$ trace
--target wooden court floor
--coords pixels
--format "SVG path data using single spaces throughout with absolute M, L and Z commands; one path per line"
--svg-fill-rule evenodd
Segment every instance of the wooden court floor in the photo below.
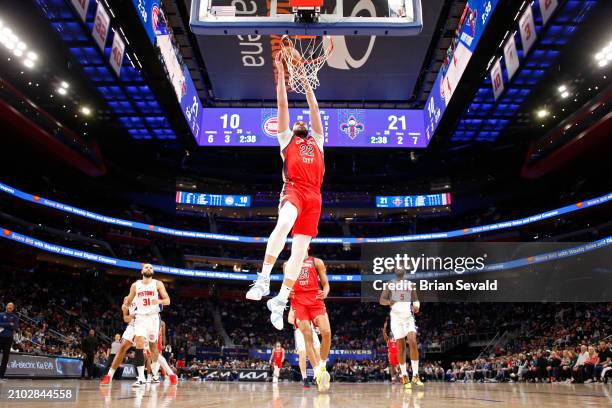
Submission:
M 563 407 L 581 408 L 586 407 L 612 407 L 612 385 L 592 384 L 581 385 L 559 384 L 500 384 L 428 383 L 422 388 L 406 391 L 399 385 L 392 386 L 387 383 L 375 383 L 357 384 L 335 383 L 328 393 L 318 393 L 316 389 L 304 390 L 298 383 L 282 383 L 274 385 L 268 383 L 180 382 L 176 387 L 166 384 L 150 385 L 143 389 L 133 390 L 128 381 L 116 381 L 112 387 L 99 388 L 97 381 L 69 380 L 54 381 L 48 380 L 10 380 L 0 384 L 0 407 L 119 407 L 142 408 L 199 407 L 245 408 L 256 407 L 285 408 L 293 407 L 300 408 L 418 408 L 509 407 L 528 406 L 532 408 Z M 24 399 L 9 401 L 6 396 L 11 389 L 43 389 L 53 387 L 60 389 L 72 389 L 76 400 L 69 402 L 44 402 Z

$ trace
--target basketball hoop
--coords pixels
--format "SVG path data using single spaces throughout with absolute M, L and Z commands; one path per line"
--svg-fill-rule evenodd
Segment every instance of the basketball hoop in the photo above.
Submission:
M 281 55 L 287 67 L 289 75 L 289 86 L 294 92 L 306 94 L 308 90 L 315 90 L 319 85 L 318 72 L 331 54 L 333 50 L 333 43 L 330 36 L 292 36 L 284 35 L 281 39 Z

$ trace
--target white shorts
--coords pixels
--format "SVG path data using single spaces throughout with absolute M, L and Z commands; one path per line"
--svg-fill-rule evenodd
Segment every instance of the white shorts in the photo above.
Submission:
M 134 333 L 136 337 L 143 337 L 149 342 L 154 343 L 158 341 L 159 332 L 160 328 L 160 319 L 159 314 L 151 314 L 149 315 L 136 315 L 134 323 Z
M 300 329 L 295 329 L 294 332 L 295 343 L 296 351 L 298 352 L 305 351 L 305 340 L 303 334 Z M 320 348 L 320 343 L 318 335 L 315 330 L 316 329 L 312 328 L 313 342 L 313 346 L 316 350 L 316 348 Z
M 402 314 L 391 312 L 390 315 L 391 327 L 391 331 L 394 339 L 397 340 L 405 337 L 412 332 L 416 333 L 416 328 L 415 321 L 414 317 L 412 313 Z
M 134 343 L 134 339 L 135 335 L 134 326 L 133 324 L 129 324 L 126 328 L 122 336 L 122 338 L 132 343 Z

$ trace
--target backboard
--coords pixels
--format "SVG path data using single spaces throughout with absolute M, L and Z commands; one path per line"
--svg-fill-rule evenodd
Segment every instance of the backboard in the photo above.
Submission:
M 193 33 L 201 35 L 314 35 L 412 36 L 420 33 L 423 26 L 421 0 L 323 0 L 317 22 L 298 22 L 289 0 L 192 0 L 190 24 Z

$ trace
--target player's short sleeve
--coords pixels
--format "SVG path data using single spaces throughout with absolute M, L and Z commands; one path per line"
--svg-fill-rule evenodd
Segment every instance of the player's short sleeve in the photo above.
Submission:
M 287 128 L 287 129 L 278 133 L 277 136 L 281 149 L 282 150 L 290 143 L 291 139 L 291 138 L 293 134 L 291 130 Z
M 313 131 L 311 133 L 312 136 L 315 140 L 317 144 L 321 151 L 323 151 L 324 141 L 324 136 Z

